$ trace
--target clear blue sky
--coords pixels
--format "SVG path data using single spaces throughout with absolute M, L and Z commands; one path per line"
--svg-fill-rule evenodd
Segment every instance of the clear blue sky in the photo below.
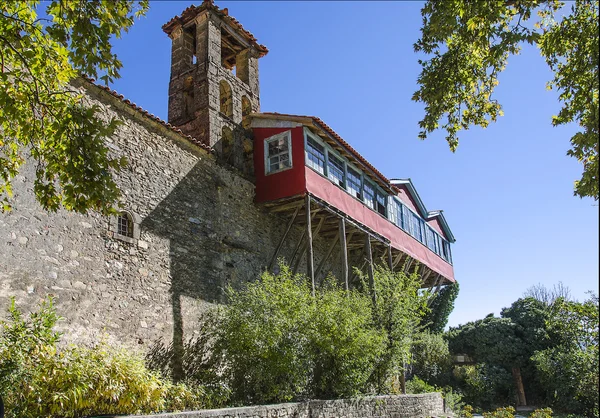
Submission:
M 271 51 L 259 61 L 261 98 L 261 110 L 319 116 L 389 178 L 411 178 L 429 210 L 442 209 L 457 240 L 453 247 L 455 274 L 462 288 L 449 322 L 453 326 L 499 312 L 522 295 L 527 288 L 540 282 L 550 287 L 561 281 L 570 288 L 574 297 L 583 300 L 587 290 L 598 291 L 598 204 L 591 199 L 573 197 L 573 181 L 580 177 L 581 167 L 575 159 L 565 156 L 574 127 L 551 128 L 550 119 L 559 109 L 556 92 L 546 91 L 545 84 L 552 76 L 535 47 L 525 47 L 521 55 L 511 58 L 496 93 L 506 115 L 485 130 L 475 129 L 462 134 L 458 151 L 452 154 L 441 131 L 424 142 L 417 138 L 418 122 L 423 116 L 423 106 L 410 100 L 420 71 L 412 44 L 419 38 L 421 2 L 241 2 L 223 1 L 216 4 L 226 8 Z M 123 62 L 122 78 L 111 87 L 145 109 L 166 120 L 170 63 L 170 40 L 161 30 L 162 25 L 189 6 L 190 2 L 152 2 L 148 15 L 136 23 L 129 33 L 115 43 L 115 50 Z

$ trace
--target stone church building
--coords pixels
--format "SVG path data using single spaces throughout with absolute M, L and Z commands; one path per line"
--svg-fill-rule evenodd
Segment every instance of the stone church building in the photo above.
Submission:
M 15 296 L 18 305 L 30 310 L 51 293 L 59 314 L 65 319 L 58 324 L 67 341 L 93 342 L 102 338 L 144 348 L 160 340 L 177 343 L 194 335 L 200 315 L 210 304 L 222 302 L 226 285 L 236 286 L 259 277 L 262 271 L 277 269 L 277 258 L 284 258 L 295 271 L 305 273 L 315 287 L 331 272 L 345 286 L 351 287 L 356 279 L 353 266 L 371 275 L 374 262 L 420 274 L 425 287 L 437 287 L 454 282 L 451 247 L 454 237 L 441 211 L 427 211 L 410 179 L 388 179 L 318 117 L 260 112 L 258 61 L 269 51 L 223 9 L 209 1 L 188 8 L 162 27 L 172 41 L 167 122 L 158 119 L 110 89 L 81 78 L 75 82 L 90 104 L 98 105 L 106 118 L 117 118 L 123 123 L 107 144 L 114 156 L 126 156 L 130 164 L 116 178 L 122 192 L 122 214 L 109 218 L 94 213 L 83 215 L 62 211 L 50 214 L 42 210 L 33 197 L 33 167 L 26 165 L 14 181 L 13 211 L 0 215 L 0 306 L 4 312 L 10 297 Z

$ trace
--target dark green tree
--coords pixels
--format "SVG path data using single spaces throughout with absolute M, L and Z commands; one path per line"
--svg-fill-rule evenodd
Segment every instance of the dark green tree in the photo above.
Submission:
M 537 45 L 555 76 L 548 84 L 548 89 L 557 89 L 562 107 L 551 122 L 555 126 L 576 122 L 580 130 L 570 138 L 571 148 L 567 154 L 576 158 L 583 166 L 583 176 L 575 182 L 575 196 L 589 196 L 598 201 L 599 93 L 599 2 L 592 0 L 576 0 L 565 5 L 557 0 L 494 0 L 476 1 L 446 0 L 442 1 L 428 0 L 422 10 L 423 22 L 421 37 L 414 45 L 415 51 L 425 53 L 429 58 L 418 62 L 423 66 L 418 81 L 419 87 L 412 99 L 425 104 L 425 116 L 419 123 L 421 130 L 419 136 L 423 139 L 440 127 L 446 131 L 446 139 L 453 152 L 459 144 L 458 133 L 473 126 L 486 127 L 502 115 L 502 106 L 493 96 L 501 72 L 505 69 L 508 57 L 519 53 L 524 43 Z M 530 19 L 537 14 L 539 19 L 534 24 Z
M 456 328 L 451 328 L 447 334 L 450 352 L 454 354 L 464 353 L 473 358 L 476 362 L 503 367 L 512 373 L 516 391 L 521 405 L 527 404 L 521 370 L 532 365 L 530 359 L 536 351 L 548 347 L 549 341 L 545 328 L 548 312 L 544 303 L 532 298 L 518 299 L 511 307 L 502 310 L 501 317 L 489 316 L 481 320 L 467 323 Z

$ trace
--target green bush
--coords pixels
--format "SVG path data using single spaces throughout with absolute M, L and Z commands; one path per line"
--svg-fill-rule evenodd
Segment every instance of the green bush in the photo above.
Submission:
M 434 386 L 429 384 L 423 380 L 416 376 L 415 375 L 412 379 L 406 382 L 406 392 L 410 394 L 417 394 L 435 392 L 440 390 Z
M 551 408 L 546 408 L 542 409 L 537 409 L 530 414 L 528 418 L 552 418 L 552 414 L 553 412 Z
M 9 320 L 2 323 L 2 332 L 0 336 L 0 392 L 3 396 L 8 417 L 30 418 L 39 417 L 79 417 L 87 415 L 147 413 L 162 411 L 168 409 L 181 409 L 202 406 L 203 391 L 193 390 L 182 384 L 176 385 L 161 379 L 158 374 L 147 369 L 141 356 L 101 343 L 92 348 L 72 346 L 58 350 L 57 345 L 60 335 L 52 329 L 58 319 L 50 299 L 27 318 L 16 308 L 13 299 L 9 309 Z
M 490 412 L 484 412 L 483 415 L 484 418 L 514 418 L 515 410 L 512 406 L 507 406 L 509 407 L 502 407 L 498 408 L 494 411 Z
M 214 321 L 215 333 L 214 355 L 219 357 L 217 364 L 223 379 L 231 390 L 233 403 L 249 404 L 279 402 L 310 397 L 328 398 L 353 395 L 365 391 L 367 383 L 383 345 L 384 334 L 373 327 L 369 298 L 356 291 L 346 292 L 331 280 L 313 296 L 306 277 L 292 274 L 287 266 L 281 264 L 280 275 L 264 273 L 259 281 L 249 284 L 241 291 L 228 288 L 229 303 L 219 308 L 219 312 Z
M 411 350 L 411 354 L 412 358 L 411 367 L 412 374 L 416 375 L 431 384 L 438 385 L 443 384 L 441 377 L 451 373 L 452 363 L 452 359 L 449 352 L 448 343 L 441 334 L 435 334 L 427 331 L 416 334 Z
M 376 294 L 371 299 L 375 327 L 383 332 L 386 340 L 383 353 L 380 357 L 372 380 L 378 393 L 387 393 L 394 382 L 399 380 L 399 376 L 405 372 L 406 366 L 411 360 L 411 347 L 420 328 L 421 319 L 426 312 L 427 294 L 420 293 L 421 280 L 417 271 L 407 274 L 402 271 L 392 273 L 389 269 L 382 267 L 377 267 L 374 272 L 374 289 L 371 288 L 368 278 L 363 275 L 360 275 L 363 293 L 372 295 L 373 289 Z

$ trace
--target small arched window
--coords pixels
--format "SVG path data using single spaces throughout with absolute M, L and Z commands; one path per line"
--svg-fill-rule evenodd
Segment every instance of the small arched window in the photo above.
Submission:
M 232 119 L 233 115 L 232 91 L 229 84 L 225 80 L 221 80 L 220 85 L 220 112 L 226 116 Z
M 134 225 L 133 218 L 129 213 L 125 212 L 120 212 L 117 218 L 117 233 L 125 237 L 133 238 Z

